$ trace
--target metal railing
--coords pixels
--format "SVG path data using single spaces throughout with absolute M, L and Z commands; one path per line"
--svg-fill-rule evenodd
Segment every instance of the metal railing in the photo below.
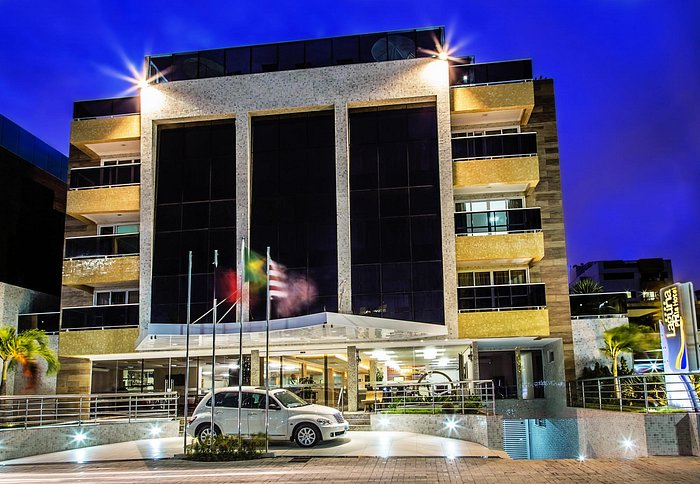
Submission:
M 70 169 L 69 182 L 70 190 L 98 188 L 105 188 L 114 186 L 135 185 L 140 183 L 140 160 L 134 160 L 137 162 L 115 165 L 87 167 L 78 167 Z
M 453 161 L 484 159 L 512 157 L 525 157 L 537 155 L 537 138 L 536 133 L 532 132 L 527 133 L 509 133 L 475 136 L 465 136 L 452 138 L 452 151 Z
M 128 234 L 115 234 L 74 237 L 66 238 L 65 247 L 65 259 L 108 257 L 131 255 L 138 255 L 140 251 L 140 237 L 139 233 L 132 233 Z
M 458 286 L 458 308 L 460 312 L 504 310 L 519 309 L 533 309 L 546 307 L 545 285 L 540 283 L 532 284 L 493 285 L 485 286 Z
M 103 422 L 131 422 L 137 420 L 172 419 L 177 418 L 178 393 L 174 392 L 164 392 L 160 393 L 130 393 L 55 395 L 12 396 L 0 397 L 0 430 L 22 429 L 45 426 L 73 426 Z
M 541 231 L 542 227 L 541 220 L 541 212 L 538 207 L 472 212 L 455 212 L 455 231 L 456 235 L 478 235 L 535 232 Z
M 377 383 L 377 389 L 367 393 L 368 397 L 361 401 L 365 407 L 379 413 L 398 413 L 402 414 L 419 413 L 439 414 L 444 413 L 455 413 L 459 414 L 476 413 L 491 415 L 495 414 L 495 394 L 493 380 L 464 380 L 429 383 L 399 382 Z
M 700 382 L 700 374 L 672 374 L 651 372 L 649 373 L 573 381 L 567 383 L 567 398 L 569 406 L 605 410 L 637 412 L 649 413 L 654 412 L 700 412 L 700 405 L 698 401 L 698 386 Z
M 472 64 L 452 65 L 450 69 L 450 83 L 451 87 L 517 82 L 529 80 L 533 79 L 532 68 L 532 63 L 530 59 L 525 59 L 521 60 L 503 61 L 496 62 Z
M 80 307 L 63 308 L 62 313 L 61 329 L 78 329 L 89 328 L 87 329 L 114 327 L 130 327 L 138 326 L 139 322 L 139 303 L 128 303 L 130 304 L 88 306 Z

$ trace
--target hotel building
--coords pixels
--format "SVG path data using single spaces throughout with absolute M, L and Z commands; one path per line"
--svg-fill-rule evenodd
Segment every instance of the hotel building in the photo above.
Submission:
M 298 281 L 296 303 L 272 309 L 269 383 L 275 385 L 314 384 L 312 399 L 330 404 L 342 397 L 349 411 L 360 407 L 366 387 L 376 387 L 378 381 L 413 381 L 434 370 L 454 380 L 493 379 L 500 406 L 534 414 L 565 404 L 563 382 L 574 370 L 553 81 L 533 78 L 531 60 L 478 63 L 471 57 L 446 57 L 443 28 L 428 28 L 146 57 L 148 82 L 137 97 L 76 102 L 71 130 L 59 342 L 62 367 L 57 383 L 58 393 L 184 390 L 188 252 L 193 252 L 191 307 L 191 391 L 206 391 L 214 377 L 219 386 L 238 383 L 238 308 L 226 299 L 218 308 L 216 367 L 211 364 L 212 305 L 215 285 L 222 301 L 225 284 L 215 283 L 214 250 L 218 250 L 218 280 L 236 270 L 241 241 L 261 255 L 269 245 L 274 260 L 285 266 L 289 282 Z M 261 383 L 265 357 L 264 300 L 249 284 L 243 289 L 243 375 L 245 382 Z

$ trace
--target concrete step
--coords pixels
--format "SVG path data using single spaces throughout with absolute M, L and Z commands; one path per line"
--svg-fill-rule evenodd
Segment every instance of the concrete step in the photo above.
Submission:
M 351 424 L 349 430 L 352 431 L 371 431 L 371 425 L 368 424 L 364 425 L 357 425 Z

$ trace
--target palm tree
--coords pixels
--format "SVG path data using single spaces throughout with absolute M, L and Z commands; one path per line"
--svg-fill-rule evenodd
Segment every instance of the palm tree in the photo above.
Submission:
M 35 329 L 26 330 L 18 334 L 15 328 L 10 326 L 1 326 L 0 331 L 0 358 L 2 362 L 2 379 L 0 385 L 0 395 L 6 395 L 6 387 L 7 373 L 19 364 L 28 372 L 33 372 L 36 368 L 37 359 L 41 356 L 47 363 L 47 375 L 54 374 L 58 371 L 59 365 L 58 357 L 50 347 L 48 337 L 44 331 Z
M 582 278 L 577 281 L 570 287 L 571 293 L 576 294 L 581 294 L 602 293 L 604 290 L 603 286 L 592 279 L 588 278 Z
M 631 324 L 610 328 L 603 333 L 605 347 L 599 349 L 612 360 L 612 373 L 614 378 L 615 392 L 616 398 L 620 399 L 620 390 L 618 382 L 618 363 L 621 356 L 626 353 L 631 354 L 648 350 L 658 346 L 658 337 L 653 333 L 645 332 L 643 328 L 637 325 Z

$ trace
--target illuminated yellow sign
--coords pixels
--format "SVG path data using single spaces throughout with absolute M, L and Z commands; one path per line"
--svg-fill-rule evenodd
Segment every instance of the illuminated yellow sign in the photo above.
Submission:
M 675 337 L 678 330 L 682 330 L 682 321 L 678 286 L 672 286 L 663 290 L 661 295 L 662 303 L 662 319 L 667 331 L 667 337 Z

